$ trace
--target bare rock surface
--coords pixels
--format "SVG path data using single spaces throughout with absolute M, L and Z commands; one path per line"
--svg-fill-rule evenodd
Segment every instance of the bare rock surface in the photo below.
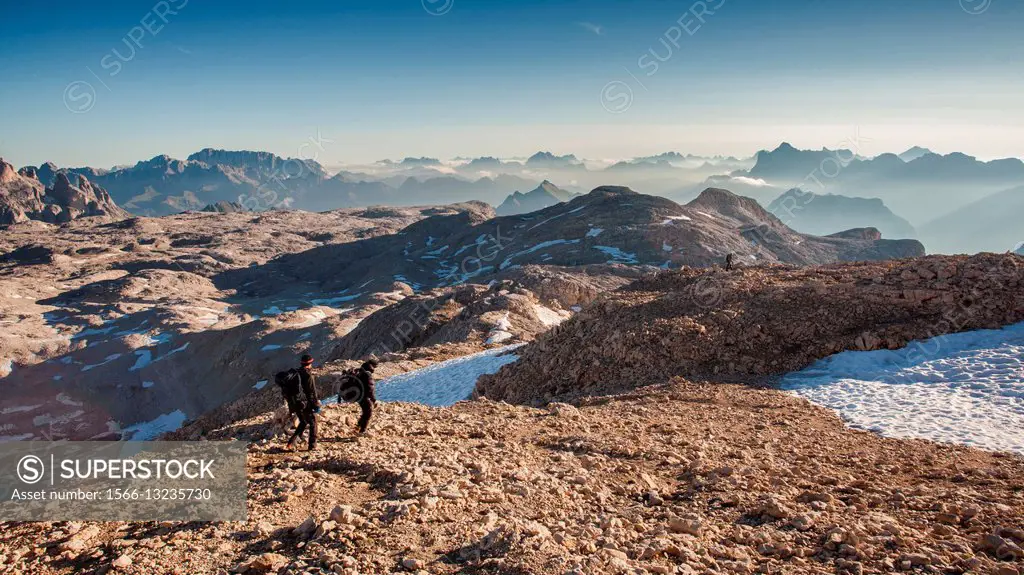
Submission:
M 479 380 L 476 394 L 500 401 L 532 403 L 571 399 L 629 389 L 676 375 L 745 381 L 801 369 L 816 360 L 844 350 L 897 349 L 914 340 L 967 330 L 1000 327 L 1024 320 L 1024 258 L 1014 255 L 983 254 L 974 256 L 936 256 L 907 260 L 800 268 L 778 267 L 750 267 L 735 271 L 687 269 L 662 273 L 633 283 L 596 301 L 570 320 L 519 351 L 521 360 Z
M 1020 573 L 1023 568 L 1024 458 L 923 441 L 887 439 L 848 429 L 833 413 L 777 391 L 730 384 L 696 384 L 678 379 L 622 395 L 600 398 L 575 407 L 557 403 L 543 409 L 478 400 L 438 409 L 409 404 L 382 404 L 369 436 L 351 437 L 357 410 L 351 406 L 328 406 L 322 416 L 323 440 L 317 452 L 283 452 L 284 436 L 265 439 L 276 428 L 270 413 L 213 431 L 209 439 L 249 439 L 249 521 L 225 523 L 0 524 L 0 551 L 6 571 L 50 575 L 77 573 L 180 574 L 263 573 L 532 573 L 536 574 L 703 573 Z
M 268 375 L 294 362 L 295 355 L 309 349 L 315 352 L 346 333 L 365 314 L 392 301 L 369 294 L 357 308 L 311 292 L 311 286 L 290 284 L 268 299 L 252 298 L 217 285 L 217 278 L 227 270 L 263 264 L 281 254 L 309 249 L 320 245 L 394 233 L 429 214 L 445 213 L 444 207 L 341 210 L 320 215 L 300 212 L 238 213 L 192 213 L 160 218 L 133 218 L 110 222 L 85 217 L 59 226 L 29 219 L 0 231 L 0 376 L 5 393 L 0 402 L 4 415 L 3 439 L 116 437 L 125 428 L 167 417 L 192 418 L 265 384 Z

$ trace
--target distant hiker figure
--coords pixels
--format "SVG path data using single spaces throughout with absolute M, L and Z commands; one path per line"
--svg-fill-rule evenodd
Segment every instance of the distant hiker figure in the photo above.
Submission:
M 288 450 L 294 450 L 296 442 L 305 430 L 309 428 L 308 450 L 312 450 L 316 448 L 317 432 L 316 414 L 320 412 L 320 402 L 316 392 L 315 378 L 311 372 L 313 358 L 307 354 L 301 357 L 301 368 L 295 368 L 275 374 L 275 383 L 281 388 L 290 412 L 299 419 L 299 423 L 287 444 Z
M 346 371 L 339 384 L 338 393 L 339 401 L 359 404 L 362 413 L 357 425 L 358 432 L 362 434 L 366 432 L 376 404 L 375 387 L 373 374 L 378 364 L 377 360 L 371 359 L 364 362 L 359 368 Z
M 734 254 L 730 253 L 726 255 L 725 264 L 725 269 L 730 272 L 734 267 Z

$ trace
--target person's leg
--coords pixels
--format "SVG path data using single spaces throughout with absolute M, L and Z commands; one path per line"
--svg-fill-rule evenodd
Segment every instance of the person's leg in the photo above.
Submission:
M 288 443 L 288 448 L 293 449 L 296 442 L 301 436 L 305 429 L 307 425 L 306 421 L 303 415 L 299 414 L 299 423 L 290 439 Z
M 309 425 L 309 432 L 308 449 L 311 450 L 315 449 L 316 445 L 317 435 L 317 419 L 316 414 L 312 413 L 308 413 Z
M 305 407 L 300 403 L 296 403 L 293 413 L 300 420 L 295 430 L 288 443 L 288 448 L 293 449 L 296 441 L 300 438 L 307 425 L 307 419 L 305 415 Z
M 369 400 L 362 400 L 359 404 L 362 411 L 361 417 L 358 422 L 358 428 L 360 433 L 365 433 L 368 427 L 369 422 L 372 416 L 373 406 Z

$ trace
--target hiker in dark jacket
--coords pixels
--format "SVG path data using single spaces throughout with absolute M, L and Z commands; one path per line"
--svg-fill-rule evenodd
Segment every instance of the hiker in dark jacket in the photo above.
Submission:
M 316 448 L 317 430 L 316 414 L 320 411 L 320 402 L 317 394 L 315 378 L 311 371 L 313 359 L 310 355 L 306 354 L 301 357 L 301 367 L 276 374 L 275 381 L 281 388 L 290 411 L 294 415 L 298 417 L 299 423 L 289 441 L 286 447 L 290 450 L 295 449 L 295 444 L 307 427 L 309 428 L 308 449 L 312 450 Z M 305 402 L 301 396 L 305 395 Z
M 725 269 L 730 272 L 734 267 L 734 257 L 735 257 L 733 253 L 729 253 L 726 257 L 725 262 Z
M 347 372 L 339 387 L 339 401 L 358 402 L 362 412 L 357 425 L 359 433 L 362 434 L 366 432 L 376 404 L 375 386 L 373 374 L 378 363 L 376 360 L 370 359 L 362 364 L 359 368 Z

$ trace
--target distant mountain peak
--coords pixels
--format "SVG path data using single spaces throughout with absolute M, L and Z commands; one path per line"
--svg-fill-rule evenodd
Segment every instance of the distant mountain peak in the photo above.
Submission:
M 538 187 L 527 193 L 516 191 L 505 199 L 503 203 L 496 208 L 496 214 L 504 216 L 532 212 L 563 202 L 570 200 L 578 195 L 561 189 L 548 180 L 544 180 Z
M 920 147 L 915 145 L 902 153 L 896 155 L 905 162 L 910 162 L 928 154 L 934 154 L 934 152 L 927 148 Z
M 427 157 L 406 157 L 401 161 L 401 165 L 410 166 L 437 166 L 442 164 L 439 159 Z
M 548 166 L 555 165 L 570 165 L 574 166 L 583 164 L 572 154 L 558 156 L 548 151 L 540 151 L 529 157 L 526 162 L 527 165 L 544 165 Z

